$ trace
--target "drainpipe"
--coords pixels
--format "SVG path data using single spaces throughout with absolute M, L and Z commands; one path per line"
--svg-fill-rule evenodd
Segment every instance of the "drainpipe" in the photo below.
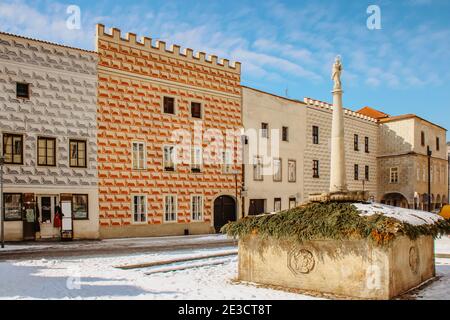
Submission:
M 431 160 L 432 152 L 429 146 L 427 146 L 428 167 L 428 211 L 431 212 Z
M 2 250 L 5 246 L 4 225 L 4 208 L 3 189 L 3 171 L 4 161 L 4 157 L 1 153 L 0 156 L 0 209 L 1 229 L 1 246 Z

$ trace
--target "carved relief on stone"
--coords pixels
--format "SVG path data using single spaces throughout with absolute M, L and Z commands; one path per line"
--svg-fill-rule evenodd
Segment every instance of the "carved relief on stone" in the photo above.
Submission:
M 412 246 L 409 251 L 409 263 L 411 270 L 413 273 L 417 273 L 418 271 L 419 263 L 419 259 L 418 248 L 414 246 Z
M 315 259 L 313 254 L 310 250 L 294 248 L 288 252 L 288 267 L 294 275 L 306 274 L 310 273 L 314 269 L 315 265 Z

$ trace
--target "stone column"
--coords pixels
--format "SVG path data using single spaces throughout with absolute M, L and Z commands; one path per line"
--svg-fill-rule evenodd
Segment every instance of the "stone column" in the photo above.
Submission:
M 343 192 L 347 192 L 346 174 L 345 165 L 344 117 L 344 113 L 342 105 L 342 96 L 343 92 L 341 88 L 336 88 L 333 91 L 333 113 L 332 124 L 331 147 L 330 186 L 330 193 Z

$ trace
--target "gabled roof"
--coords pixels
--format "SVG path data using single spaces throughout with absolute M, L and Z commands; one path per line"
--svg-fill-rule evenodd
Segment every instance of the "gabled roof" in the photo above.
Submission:
M 381 119 L 390 117 L 389 116 L 389 115 L 373 108 L 367 106 L 357 111 L 356 112 L 378 120 Z

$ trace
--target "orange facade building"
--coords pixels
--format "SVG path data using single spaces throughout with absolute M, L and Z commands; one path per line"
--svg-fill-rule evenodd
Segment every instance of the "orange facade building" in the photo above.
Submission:
M 238 160 L 229 160 L 239 153 L 239 135 L 233 137 L 232 157 L 225 150 L 229 145 L 208 153 L 208 159 L 216 159 L 218 152 L 224 161 L 205 161 L 205 150 L 218 141 L 210 138 L 211 134 L 217 137 L 228 132 L 239 132 L 242 126 L 241 114 L 240 63 L 231 65 L 227 59 L 219 61 L 214 55 L 207 58 L 204 53 L 194 54 L 190 48 L 181 53 L 179 45 L 166 48 L 165 43 L 147 38 L 137 41 L 135 34 L 127 33 L 123 39 L 120 30 L 112 29 L 106 33 L 104 25 L 97 25 L 97 50 L 99 55 L 98 78 L 98 159 L 100 222 L 100 233 L 102 238 L 194 234 L 214 232 L 228 221 L 239 217 L 239 202 L 242 179 L 241 165 Z M 189 153 L 185 147 L 180 148 L 179 132 L 188 134 L 192 140 Z M 179 158 L 186 159 L 186 152 L 192 156 L 191 161 L 180 161 Z

